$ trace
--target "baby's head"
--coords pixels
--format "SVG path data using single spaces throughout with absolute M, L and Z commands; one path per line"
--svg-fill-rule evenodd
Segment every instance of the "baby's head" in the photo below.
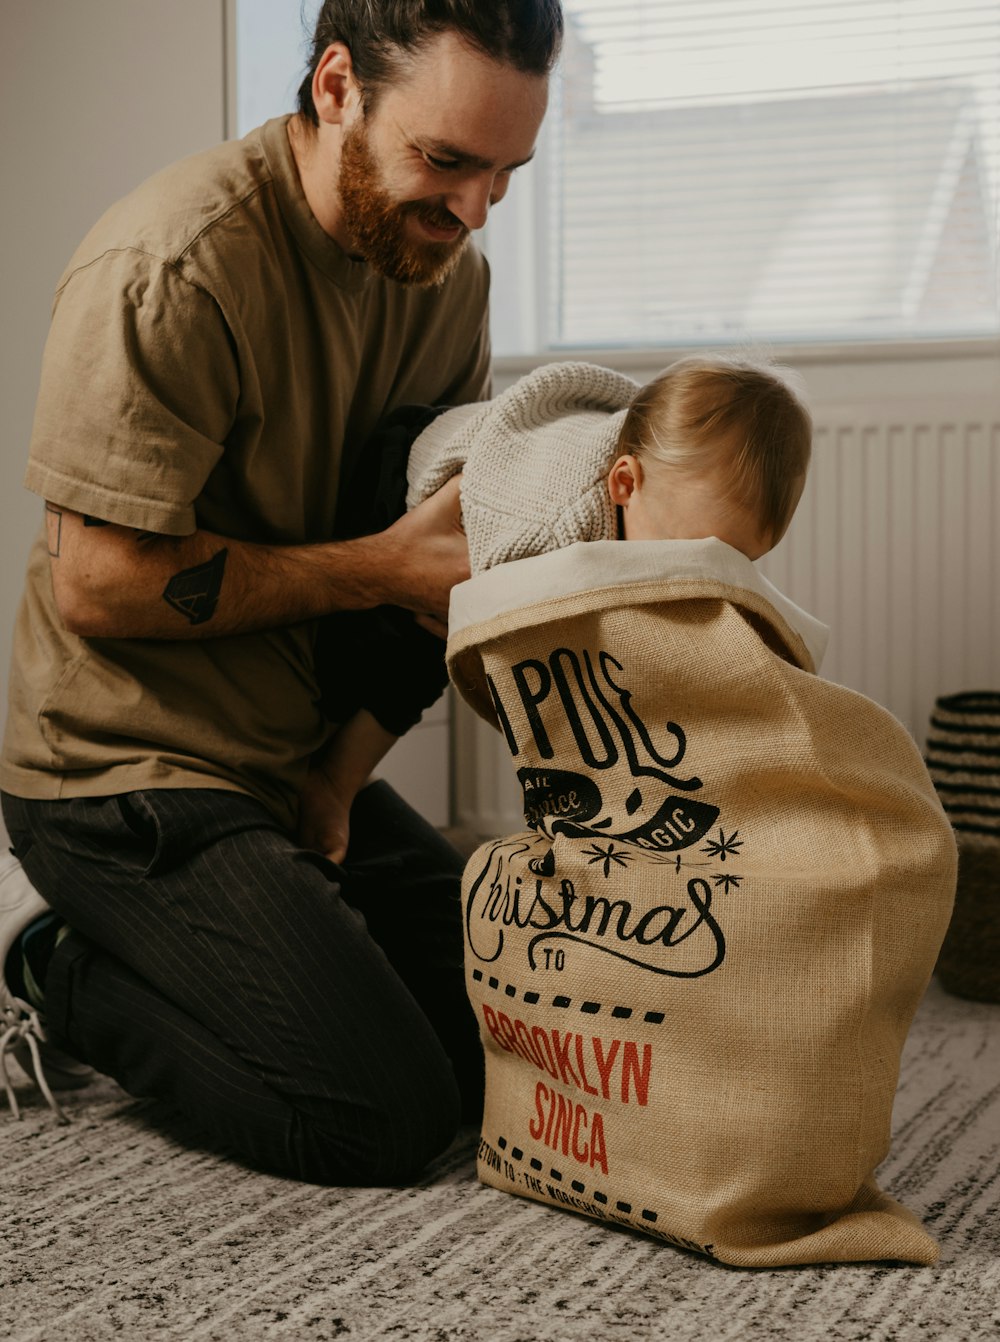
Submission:
M 802 492 L 810 456 L 812 429 L 810 413 L 789 383 L 787 372 L 762 362 L 716 356 L 692 356 L 676 362 L 635 394 L 617 443 L 618 457 L 607 479 L 612 502 L 621 507 L 625 539 L 695 539 L 716 536 L 755 560 L 775 546 L 787 529 Z

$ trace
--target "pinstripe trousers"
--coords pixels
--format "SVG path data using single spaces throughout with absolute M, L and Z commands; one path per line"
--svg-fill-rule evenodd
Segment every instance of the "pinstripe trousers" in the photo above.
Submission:
M 47 1028 L 69 1052 L 117 1080 L 132 1096 L 165 1099 L 253 1166 L 318 1183 L 379 1183 L 406 1180 L 449 1144 L 462 1118 L 474 1121 L 482 1102 L 482 1057 L 475 1020 L 463 989 L 459 855 L 382 781 L 361 791 L 352 810 L 350 854 L 341 867 L 297 845 L 258 800 L 221 789 L 153 790 L 47 802 L 3 796 L 4 815 L 15 850 L 33 884 L 72 929 L 54 951 L 45 986 Z

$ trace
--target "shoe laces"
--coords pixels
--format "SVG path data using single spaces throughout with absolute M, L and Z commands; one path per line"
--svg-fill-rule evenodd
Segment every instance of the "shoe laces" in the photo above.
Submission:
M 9 1059 L 21 1045 L 25 1045 L 30 1056 L 34 1080 L 48 1104 L 61 1123 L 68 1123 L 69 1119 L 54 1097 L 44 1075 L 39 1044 L 47 1042 L 47 1036 L 37 1009 L 10 993 L 0 1007 L 0 1070 L 9 1105 L 15 1119 L 20 1119 L 21 1114 L 9 1071 Z

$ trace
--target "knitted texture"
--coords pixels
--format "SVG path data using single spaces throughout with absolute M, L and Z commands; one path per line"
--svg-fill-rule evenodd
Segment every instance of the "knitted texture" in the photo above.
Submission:
M 605 485 L 628 406 L 638 385 L 623 374 L 585 363 L 566 362 L 542 366 L 470 414 L 467 406 L 440 416 L 414 441 L 409 460 L 407 507 L 414 507 L 459 471 L 463 472 L 461 500 L 472 573 L 512 560 L 560 548 L 580 540 L 614 539 L 617 535 L 616 514 Z

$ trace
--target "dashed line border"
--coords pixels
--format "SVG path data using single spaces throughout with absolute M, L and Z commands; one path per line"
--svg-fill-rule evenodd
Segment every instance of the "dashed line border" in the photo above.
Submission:
M 501 1136 L 497 1137 L 497 1147 L 508 1154 L 513 1161 L 520 1163 L 525 1161 L 524 1152 L 518 1147 L 510 1145 L 505 1137 Z M 590 1195 L 591 1200 L 596 1204 L 603 1207 L 611 1206 L 609 1195 L 595 1188 Z M 614 1210 L 623 1215 L 633 1215 L 633 1204 L 620 1200 L 613 1204 Z M 650 1209 L 642 1209 L 638 1214 L 641 1220 L 651 1225 L 657 1222 L 658 1214 Z M 579 1195 L 586 1195 L 586 1185 L 578 1179 L 572 1179 L 568 1186 Z M 535 1156 L 528 1160 L 531 1169 L 540 1174 L 544 1172 L 544 1164 Z M 564 1182 L 564 1173 L 554 1168 L 550 1168 L 548 1177 L 560 1184 Z
M 662 1024 L 666 1013 L 658 1011 L 647 1011 L 640 1016 L 633 1008 L 620 1005 L 612 1006 L 589 1000 L 576 1000 L 564 995 L 555 995 L 547 1005 L 559 1009 L 574 1009 L 582 1013 L 593 1016 L 607 1012 L 613 1019 L 628 1020 L 634 1017 L 648 1024 Z M 487 976 L 481 969 L 472 969 L 472 977 L 475 982 L 485 984 L 491 989 L 511 999 L 520 998 L 526 1005 L 537 1005 L 541 1000 L 541 994 L 534 991 L 521 991 L 513 984 L 502 984 L 496 976 Z

